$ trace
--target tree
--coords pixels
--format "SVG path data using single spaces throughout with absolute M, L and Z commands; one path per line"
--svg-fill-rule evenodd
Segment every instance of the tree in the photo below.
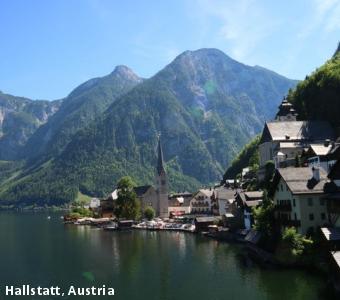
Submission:
M 263 195 L 263 200 L 261 206 L 257 208 L 253 207 L 253 214 L 255 222 L 254 229 L 258 231 L 262 234 L 261 243 L 263 247 L 272 252 L 276 243 L 276 236 L 275 218 L 274 214 L 275 210 L 275 207 L 272 200 L 268 196 L 267 190 L 264 190 Z
M 153 208 L 149 206 L 147 206 L 144 211 L 144 215 L 146 219 L 151 220 L 155 217 L 155 212 Z
M 298 260 L 308 247 L 313 244 L 312 240 L 308 239 L 297 232 L 295 227 L 289 227 L 291 228 L 286 228 L 282 234 L 282 238 L 280 243 L 277 249 L 277 256 L 282 262 L 290 264 L 294 263 Z
M 261 206 L 257 208 L 253 208 L 253 213 L 255 221 L 254 229 L 255 229 L 263 234 L 264 236 L 269 237 L 273 235 L 274 225 L 274 205 L 271 199 L 269 198 L 266 190 L 264 190 L 263 195 L 263 199 L 262 204 Z
M 133 219 L 138 219 L 140 216 L 140 202 L 137 198 L 137 196 L 134 190 L 135 184 L 129 176 L 126 176 L 121 178 L 118 182 L 117 187 L 118 193 L 118 197 L 116 201 L 115 214 L 118 218 Z

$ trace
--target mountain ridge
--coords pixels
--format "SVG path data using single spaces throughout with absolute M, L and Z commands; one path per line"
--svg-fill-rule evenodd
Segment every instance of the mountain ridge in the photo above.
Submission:
M 149 184 L 153 182 L 157 133 L 161 132 L 165 160 L 172 190 L 192 190 L 201 185 L 211 184 L 219 181 L 226 167 L 240 148 L 253 136 L 260 131 L 264 120 L 273 115 L 278 104 L 289 89 L 297 83 L 273 72 L 245 65 L 236 61 L 217 49 L 203 49 L 183 52 L 169 64 L 150 78 L 143 80 L 111 101 L 105 98 L 107 106 L 71 134 L 63 137 L 58 128 L 59 139 L 53 138 L 52 143 L 45 149 L 56 150 L 47 152 L 45 157 L 33 167 L 0 187 L 0 199 L 4 201 L 23 203 L 42 202 L 58 204 L 73 200 L 79 192 L 93 196 L 102 196 L 109 192 L 118 178 L 127 174 L 133 176 L 138 184 Z M 76 97 L 78 93 L 87 93 L 89 87 L 99 82 L 96 80 L 82 87 L 70 96 Z M 30 141 L 40 141 L 44 135 L 36 133 Z M 42 131 L 53 123 L 55 117 L 36 132 Z M 129 72 L 123 67 L 118 67 L 118 71 Z M 63 105 L 67 107 L 67 101 L 63 100 Z M 103 86 L 97 91 L 101 94 Z

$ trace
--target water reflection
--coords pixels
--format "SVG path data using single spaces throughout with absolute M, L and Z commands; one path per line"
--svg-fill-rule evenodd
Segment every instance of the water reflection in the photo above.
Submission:
M 247 258 L 239 246 L 222 243 L 191 234 L 170 232 L 152 232 L 142 231 L 108 232 L 85 226 L 64 226 L 58 217 L 53 217 L 48 222 L 43 214 L 26 214 L 0 213 L 0 260 L 1 265 L 0 284 L 7 283 L 42 285 L 58 285 L 67 287 L 70 283 L 83 287 L 90 285 L 102 286 L 103 284 L 116 288 L 116 299 L 140 299 L 144 300 L 161 299 L 193 299 L 197 300 L 226 299 L 322 299 L 326 297 L 323 293 L 326 283 L 320 278 L 306 272 L 287 270 L 261 269 Z

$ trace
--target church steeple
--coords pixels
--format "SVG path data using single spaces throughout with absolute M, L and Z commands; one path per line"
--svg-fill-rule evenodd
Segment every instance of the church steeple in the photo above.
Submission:
M 158 139 L 158 144 L 157 151 L 158 155 L 157 166 L 157 173 L 159 176 L 166 173 L 165 172 L 163 157 L 163 153 L 161 145 L 161 139 L 159 134 Z
M 162 218 L 167 218 L 168 216 L 168 183 L 167 176 L 164 165 L 163 154 L 161 143 L 160 135 L 158 135 L 157 155 L 158 155 L 157 159 L 156 174 L 155 178 L 156 183 L 157 203 L 157 214 Z

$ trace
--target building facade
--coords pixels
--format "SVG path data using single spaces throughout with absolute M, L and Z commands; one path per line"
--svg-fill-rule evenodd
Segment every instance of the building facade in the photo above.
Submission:
M 277 222 L 282 230 L 287 227 L 295 227 L 299 233 L 304 235 L 314 233 L 321 227 L 329 224 L 327 209 L 323 187 L 327 180 L 327 174 L 321 169 L 313 169 L 306 167 L 300 168 L 287 168 L 277 169 L 274 177 L 273 186 L 273 199 L 275 207 L 275 215 Z

